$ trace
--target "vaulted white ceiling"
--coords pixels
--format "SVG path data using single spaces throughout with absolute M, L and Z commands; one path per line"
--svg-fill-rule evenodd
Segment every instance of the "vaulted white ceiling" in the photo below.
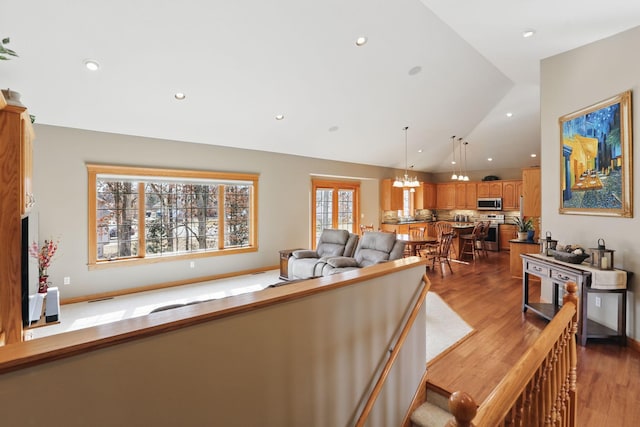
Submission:
M 578 0 L 337 0 L 211 1 L 93 0 L 56 2 L 37 0 L 4 3 L 0 7 L 0 38 L 11 37 L 10 47 L 21 56 L 0 63 L 0 87 L 17 90 L 39 123 L 59 126 L 285 153 L 399 168 L 405 168 L 403 127 L 408 126 L 408 163 L 418 171 L 433 172 L 451 171 L 452 135 L 467 141 L 467 170 L 479 170 L 522 167 L 540 163 L 529 154 L 540 154 L 539 109 L 539 60 L 640 25 L 640 2 L 625 0 L 592 1 Z M 96 59 L 102 66 L 92 73 L 83 66 L 86 59 Z M 524 39 L 521 34 L 526 29 L 536 29 L 535 36 Z M 369 42 L 358 48 L 354 40 L 365 35 Z M 176 92 L 185 92 L 186 98 L 180 102 L 173 97 Z

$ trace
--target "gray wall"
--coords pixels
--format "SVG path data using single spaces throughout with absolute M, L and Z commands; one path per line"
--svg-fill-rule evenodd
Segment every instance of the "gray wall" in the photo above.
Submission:
M 640 45 L 640 26 L 607 39 L 543 60 L 541 66 L 542 205 L 542 232 L 551 231 L 554 238 L 563 243 L 573 243 L 588 247 L 594 247 L 599 237 L 605 239 L 607 247 L 615 250 L 615 265 L 640 275 L 640 252 L 638 241 L 640 226 L 637 209 L 633 218 L 615 218 L 559 214 L 560 192 L 560 135 L 558 118 L 630 89 L 633 91 L 633 135 L 639 135 L 640 119 L 636 101 L 640 95 L 640 57 L 637 50 Z M 640 319 L 638 315 L 640 306 L 640 297 L 632 282 L 629 291 L 627 333 L 636 340 L 640 339 Z M 601 309 L 596 308 L 593 299 L 589 301 L 589 313 L 611 326 L 615 325 L 616 306 L 614 297 L 603 298 Z M 633 179 L 633 189 L 640 188 L 640 173 L 636 172 Z M 640 166 L 637 147 L 632 157 L 634 165 Z M 632 192 L 637 205 L 639 201 L 637 191 Z
M 278 265 L 280 249 L 310 246 L 310 225 L 311 175 L 356 178 L 361 180 L 362 222 L 378 224 L 380 215 L 379 205 L 379 179 L 394 177 L 395 170 L 371 166 L 255 151 L 63 128 L 35 124 L 36 138 L 34 145 L 34 191 L 40 216 L 40 240 L 47 238 L 60 239 L 60 245 L 49 272 L 53 285 L 59 287 L 62 299 L 173 281 Z M 260 174 L 259 185 L 258 252 L 196 259 L 194 269 L 189 268 L 189 261 L 177 261 L 88 271 L 87 265 L 88 255 L 87 238 L 87 163 L 97 163 L 255 173 Z M 62 285 L 65 275 L 71 278 L 71 285 Z
M 384 275 L 372 274 L 373 278 L 305 297 L 97 350 L 0 375 L 1 421 L 3 426 L 288 426 L 352 426 L 382 368 L 419 293 L 424 265 L 415 264 Z M 399 426 L 426 368 L 426 312 L 423 305 L 376 403 L 367 426 Z M 26 349 L 43 348 L 60 341 L 61 334 L 16 344 Z M 192 308 L 196 310 L 218 310 L 225 306 L 224 300 L 217 300 Z M 263 290 L 264 298 L 272 298 L 283 291 L 281 287 Z M 289 285 L 303 293 L 313 285 L 307 281 Z M 68 342 L 87 332 L 80 330 L 63 334 Z M 150 315 L 171 318 L 171 312 Z M 141 318 L 123 322 L 147 322 Z

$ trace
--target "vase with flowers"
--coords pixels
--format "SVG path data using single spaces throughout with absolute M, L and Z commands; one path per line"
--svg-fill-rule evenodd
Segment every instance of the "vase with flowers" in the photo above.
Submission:
M 32 245 L 30 252 L 32 256 L 38 259 L 39 271 L 39 284 L 38 293 L 46 293 L 49 285 L 48 278 L 48 269 L 51 265 L 51 261 L 58 248 L 58 242 L 54 242 L 53 240 L 45 240 L 43 245 L 39 247 L 35 241 Z

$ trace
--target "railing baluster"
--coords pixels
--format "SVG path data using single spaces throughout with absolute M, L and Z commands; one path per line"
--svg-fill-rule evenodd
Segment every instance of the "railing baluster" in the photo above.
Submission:
M 567 283 L 563 306 L 534 343 L 477 409 L 470 396 L 458 391 L 451 395 L 449 406 L 454 419 L 448 422 L 446 427 L 475 426 L 479 427 L 512 426 L 559 426 L 576 427 L 576 378 L 577 288 L 576 283 Z M 469 405 L 462 405 L 463 400 Z

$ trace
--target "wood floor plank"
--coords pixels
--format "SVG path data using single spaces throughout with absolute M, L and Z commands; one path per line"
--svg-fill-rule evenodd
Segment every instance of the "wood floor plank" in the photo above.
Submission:
M 521 313 L 522 293 L 521 279 L 511 277 L 509 269 L 509 252 L 491 252 L 488 259 L 481 259 L 470 265 L 453 263 L 453 275 L 447 270 L 442 278 L 439 270 L 427 272 L 432 282 L 431 291 L 436 293 L 456 311 L 476 332 L 456 348 L 429 366 L 428 382 L 447 391 L 465 390 L 478 402 L 483 401 L 508 370 L 522 355 L 528 346 L 533 343 L 548 322 L 534 313 Z M 585 348 L 578 345 L 578 426 L 640 426 L 640 354 L 629 347 L 622 347 L 611 341 L 590 340 Z M 532 302 L 539 298 L 539 282 L 530 283 Z

